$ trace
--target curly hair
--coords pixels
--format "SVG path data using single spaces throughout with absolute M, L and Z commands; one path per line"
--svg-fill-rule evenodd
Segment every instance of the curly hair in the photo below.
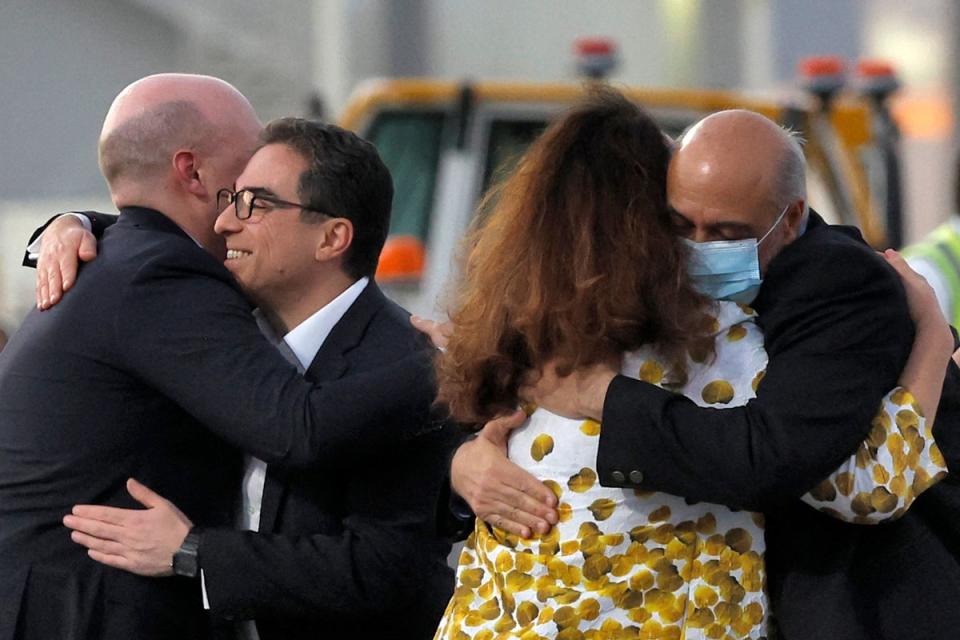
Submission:
M 491 207 L 488 215 L 478 217 L 466 238 L 462 258 L 462 277 L 450 314 L 453 331 L 446 349 L 437 359 L 439 398 L 458 421 L 476 425 L 517 406 L 519 389 L 523 375 L 555 359 L 561 375 L 652 342 L 674 367 L 682 367 L 688 347 L 709 334 L 710 322 L 705 310 L 708 300 L 693 290 L 686 275 L 687 251 L 672 229 L 666 205 L 666 172 L 670 152 L 667 140 L 649 115 L 613 88 L 592 89 L 585 98 L 550 126 L 521 159 L 515 172 L 479 208 Z

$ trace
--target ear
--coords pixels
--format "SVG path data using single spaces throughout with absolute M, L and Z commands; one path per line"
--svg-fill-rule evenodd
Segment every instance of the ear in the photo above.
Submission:
M 799 237 L 805 206 L 805 200 L 800 199 L 793 203 L 785 215 L 783 223 L 785 227 L 785 232 L 784 236 L 785 244 L 791 243 Z
M 173 160 L 174 171 L 178 182 L 184 190 L 201 198 L 206 198 L 208 194 L 206 187 L 203 183 L 200 176 L 200 164 L 199 159 L 194 152 L 186 150 L 180 150 L 175 153 Z
M 345 218 L 333 218 L 322 223 L 325 227 L 315 251 L 315 257 L 317 261 L 324 262 L 342 257 L 349 249 L 352 244 L 354 233 L 352 222 Z

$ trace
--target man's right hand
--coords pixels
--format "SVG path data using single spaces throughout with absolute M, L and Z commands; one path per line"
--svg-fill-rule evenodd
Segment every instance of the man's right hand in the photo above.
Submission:
M 37 285 L 36 289 L 37 307 L 42 310 L 48 309 L 57 303 L 66 291 L 70 289 L 76 280 L 79 262 L 92 260 L 97 254 L 97 244 L 94 235 L 85 229 L 79 220 L 71 215 L 62 215 L 48 225 L 41 237 L 41 245 L 37 263 Z
M 507 441 L 510 431 L 523 423 L 527 416 L 519 410 L 511 414 L 488 422 L 475 439 L 460 446 L 454 456 L 451 466 L 451 486 L 469 505 L 476 516 L 492 525 L 525 538 L 530 538 L 533 530 L 545 534 L 558 520 L 556 496 L 548 487 L 507 458 Z
M 590 419 L 601 422 L 606 394 L 611 382 L 617 375 L 621 366 L 620 354 L 593 365 L 582 367 L 565 376 L 559 375 L 556 361 L 547 362 L 541 370 L 528 372 L 522 383 L 519 393 L 521 399 L 558 415 L 575 420 Z
M 131 477 L 126 484 L 129 494 L 145 509 L 126 509 L 96 505 L 75 505 L 70 513 L 63 518 L 63 524 L 73 530 L 70 537 L 73 541 L 86 547 L 91 558 L 106 565 L 148 577 L 160 577 L 173 575 L 172 558 L 194 525 L 176 506 Z

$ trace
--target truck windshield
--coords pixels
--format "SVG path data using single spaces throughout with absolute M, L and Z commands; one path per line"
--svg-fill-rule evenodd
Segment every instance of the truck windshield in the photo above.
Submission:
M 438 168 L 445 117 L 443 112 L 409 111 L 386 111 L 378 114 L 366 136 L 376 147 L 393 177 L 394 185 L 394 198 L 391 218 L 390 235 L 411 235 L 425 242 L 428 238 L 436 177 Z
M 510 175 L 515 167 L 518 160 L 536 138 L 543 132 L 547 124 L 546 119 L 532 119 L 530 120 L 494 120 L 491 124 L 484 170 L 483 191 L 485 191 L 493 184 L 500 182 Z

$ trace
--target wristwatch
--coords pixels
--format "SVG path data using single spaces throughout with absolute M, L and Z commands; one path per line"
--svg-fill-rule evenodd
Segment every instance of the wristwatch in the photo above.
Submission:
M 193 527 L 183 541 L 180 547 L 174 554 L 172 560 L 172 568 L 175 575 L 191 578 L 197 577 L 199 570 L 199 561 L 198 554 L 200 538 L 200 531 L 198 527 Z

